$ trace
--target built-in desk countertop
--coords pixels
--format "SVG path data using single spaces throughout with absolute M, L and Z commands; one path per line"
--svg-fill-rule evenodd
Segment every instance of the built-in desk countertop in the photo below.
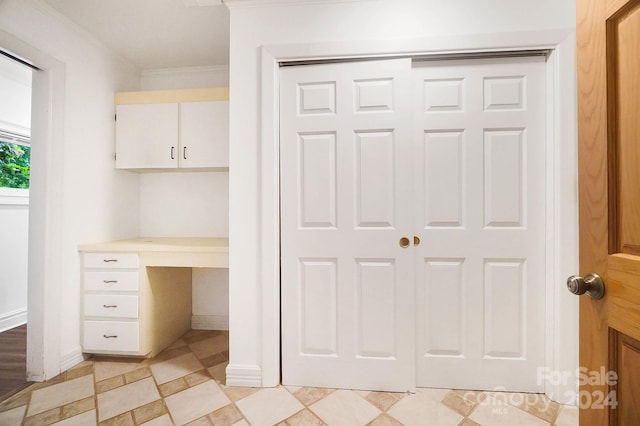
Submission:
M 140 356 L 154 356 L 191 328 L 192 291 L 191 286 L 192 268 L 228 268 L 228 238 L 156 238 L 129 239 L 78 246 L 82 256 L 83 282 L 82 331 L 84 352 L 117 355 Z
M 78 250 L 85 253 L 97 253 L 101 252 L 116 253 L 138 253 L 140 257 L 140 263 L 145 266 L 195 267 L 222 268 L 228 268 L 228 238 L 197 238 L 141 237 L 132 239 L 119 240 L 107 242 L 81 245 Z

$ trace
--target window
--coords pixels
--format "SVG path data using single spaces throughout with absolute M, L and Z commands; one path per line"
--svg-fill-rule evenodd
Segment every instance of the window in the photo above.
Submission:
M 29 189 L 30 167 L 30 147 L 27 140 L 8 140 L 8 138 L 0 138 L 0 188 Z

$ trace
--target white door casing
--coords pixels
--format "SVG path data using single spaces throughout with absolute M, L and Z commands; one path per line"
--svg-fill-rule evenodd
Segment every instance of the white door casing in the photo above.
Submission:
M 360 78 L 373 69 L 369 62 L 286 68 L 281 71 L 282 350 L 283 384 L 387 390 L 406 390 L 412 387 L 389 383 L 394 374 L 379 369 L 358 347 L 349 352 L 344 349 L 362 342 L 363 324 L 373 330 L 371 348 L 397 339 L 407 348 L 417 344 L 417 363 L 406 376 L 417 377 L 418 386 L 542 391 L 535 369 L 544 365 L 544 230 L 545 70 L 543 57 L 417 63 L 413 71 L 411 120 L 399 120 L 411 130 L 393 127 L 393 142 L 404 156 L 383 155 L 385 127 L 376 113 L 385 102 L 372 102 L 386 91 L 378 74 Z M 422 243 L 398 253 L 415 255 L 415 265 L 400 258 L 376 257 L 395 231 L 395 239 L 418 235 Z M 383 302 L 385 282 L 392 282 L 390 271 L 410 281 L 409 289 L 403 288 L 408 301 Z M 394 316 L 391 306 L 404 307 L 407 321 L 417 307 L 416 321 L 398 332 L 383 321 Z M 397 221 L 383 220 L 388 199 L 396 200 Z M 409 176 L 416 173 L 413 197 L 410 183 L 403 184 L 397 176 Z M 370 103 L 369 111 L 357 110 L 358 100 Z M 371 120 L 371 128 L 357 122 L 359 116 Z M 412 224 L 408 228 L 398 220 L 406 217 Z M 367 173 L 367 162 L 380 173 Z M 393 180 L 390 173 L 394 163 L 398 174 Z M 382 231 L 384 242 L 371 238 Z M 406 335 L 417 324 L 417 335 Z M 396 101 L 392 111 L 404 111 Z M 386 63 L 377 61 L 376 71 Z M 407 152 L 405 138 L 412 142 Z M 365 257 L 357 251 L 373 253 Z M 343 84 L 336 75 L 347 78 Z
M 417 386 L 537 392 L 544 391 L 536 368 L 544 366 L 545 339 L 545 57 L 534 57 L 416 62 L 412 71 L 414 100 L 415 170 L 416 182 L 415 211 L 416 229 L 422 242 L 416 249 Z
M 409 59 L 391 60 L 317 65 L 283 68 L 281 74 L 281 172 L 282 356 L 284 384 L 359 389 L 406 391 L 415 389 L 414 303 L 413 254 L 411 248 L 398 245 L 401 237 L 409 237 L 413 226 L 411 204 L 412 190 L 409 86 L 411 63 Z

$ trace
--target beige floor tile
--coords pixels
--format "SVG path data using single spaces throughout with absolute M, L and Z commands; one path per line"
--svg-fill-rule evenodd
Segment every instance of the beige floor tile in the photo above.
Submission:
M 439 402 L 443 400 L 450 391 L 449 389 L 435 388 L 416 388 L 416 393 L 425 396 L 429 397 L 431 399 Z
M 312 412 L 308 409 L 304 409 L 290 417 L 279 425 L 286 426 L 321 426 L 325 424 Z
M 469 415 L 475 408 L 477 404 L 473 400 L 472 398 L 466 398 L 463 393 L 462 395 L 454 391 L 451 391 L 446 395 L 442 401 L 443 404 L 450 408 L 454 411 L 465 417 Z
M 560 408 L 559 414 L 555 422 L 555 425 L 560 426 L 578 426 L 579 422 L 578 423 L 579 411 L 577 406 L 571 406 L 565 405 Z
M 305 388 L 300 388 L 292 393 L 303 405 L 309 406 L 332 393 L 334 389 L 319 388 L 315 388 L 303 387 Z
M 102 393 L 107 391 L 125 385 L 125 380 L 123 375 L 118 375 L 102 381 L 96 382 L 96 393 Z
M 25 414 L 27 406 L 21 406 L 11 409 L 7 411 L 0 412 L 0 425 L 20 425 Z
M 48 410 L 57 407 L 86 398 L 94 394 L 94 386 L 93 375 L 86 375 L 75 379 L 60 383 L 37 390 L 33 392 L 29 406 L 27 416 L 31 416 Z
M 375 419 L 370 423 L 366 426 L 404 426 L 404 425 L 386 413 L 383 413 Z
M 229 362 L 225 362 L 209 368 L 207 370 L 212 377 L 219 383 L 224 384 L 226 384 L 226 368 Z
M 289 417 L 305 407 L 285 389 L 280 386 L 275 388 L 264 388 L 236 402 L 236 404 L 250 424 L 254 426 L 269 425 L 273 425 Z
M 474 421 L 469 418 L 465 418 L 458 426 L 483 426 L 478 423 Z
M 133 412 L 134 419 L 137 424 L 141 424 L 145 422 L 149 421 L 162 415 L 167 414 L 167 411 L 164 402 L 161 400 L 156 400 L 156 401 L 134 409 Z
M 522 426 L 547 426 L 550 424 L 544 421 L 539 418 L 528 413 L 505 402 L 510 397 L 507 395 L 499 395 L 489 394 L 487 398 L 479 405 L 469 417 L 472 420 L 482 425 L 503 426 L 521 425 Z
M 36 426 L 49 425 L 62 420 L 61 412 L 61 408 L 54 408 L 37 414 L 33 415 L 35 416 L 26 417 L 23 424 L 25 426 Z
M 71 380 L 89 374 L 93 373 L 93 361 L 83 361 L 66 372 L 66 381 Z
M 108 391 L 97 396 L 98 403 L 99 421 L 105 420 L 138 407 L 145 405 L 161 398 L 152 377 L 150 377 L 109 391 Z
M 387 413 L 405 425 L 422 424 L 444 426 L 456 426 L 463 418 L 463 417 L 436 400 L 431 393 L 417 392 L 418 393 L 406 396 L 390 408 Z
M 243 418 L 242 414 L 234 404 L 229 404 L 212 413 L 208 416 L 210 421 L 217 426 L 229 426 L 239 421 Z
M 551 400 L 544 394 L 531 394 L 513 393 L 510 403 L 524 411 L 525 411 L 550 423 L 556 419 L 561 405 Z
M 230 400 L 220 388 L 212 379 L 194 387 L 172 395 L 166 398 L 165 402 L 173 419 L 178 425 L 182 425 L 213 412 L 231 402 Z
M 88 426 L 97 424 L 96 415 L 96 410 L 95 409 L 83 413 L 66 419 L 53 424 L 56 426 Z
M 250 426 L 250 425 L 247 421 L 243 419 L 244 420 L 238 421 L 240 422 L 234 423 L 234 425 L 232 426 Z
M 158 384 L 163 384 L 203 369 L 202 365 L 192 352 L 152 365 L 151 368 L 153 374 Z
M 162 384 L 158 386 L 160 392 L 163 397 L 166 397 L 184 390 L 189 387 L 187 383 L 184 378 L 180 378 L 175 380 Z
M 259 391 L 262 388 L 238 387 L 229 387 L 224 385 L 220 385 L 222 389 L 233 402 L 236 402 L 253 394 Z
M 222 352 L 228 350 L 228 337 L 222 334 L 220 334 L 191 344 L 189 345 L 191 349 L 195 354 L 200 359 L 208 357 Z
M 62 407 L 62 412 L 61 414 L 64 419 L 76 416 L 79 414 L 92 410 L 95 410 L 95 400 L 94 396 L 90 396 L 86 398 L 69 404 Z
M 386 411 L 387 410 L 405 396 L 406 394 L 402 393 L 382 392 L 369 392 L 364 398 L 382 411 Z
M 116 416 L 108 419 L 104 421 L 100 421 L 99 425 L 102 426 L 136 426 L 136 425 L 131 412 L 126 412 Z
M 136 370 L 144 366 L 143 360 L 130 358 L 115 359 L 111 358 L 108 360 L 102 361 L 98 360 L 94 362 L 94 373 L 96 382 L 104 380 Z
M 174 426 L 174 424 L 168 414 L 162 416 L 149 421 L 149 422 L 144 423 L 141 425 L 148 426 Z
M 336 424 L 353 425 L 365 425 L 371 421 L 379 415 L 381 411 L 373 405 L 354 392 L 347 390 L 337 390 L 309 407 L 318 416 L 326 423 L 332 425 Z

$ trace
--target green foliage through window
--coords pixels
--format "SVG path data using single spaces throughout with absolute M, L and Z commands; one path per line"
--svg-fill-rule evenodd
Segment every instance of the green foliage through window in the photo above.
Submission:
M 29 188 L 30 166 L 30 147 L 8 142 L 0 141 L 0 187 L 11 188 Z

